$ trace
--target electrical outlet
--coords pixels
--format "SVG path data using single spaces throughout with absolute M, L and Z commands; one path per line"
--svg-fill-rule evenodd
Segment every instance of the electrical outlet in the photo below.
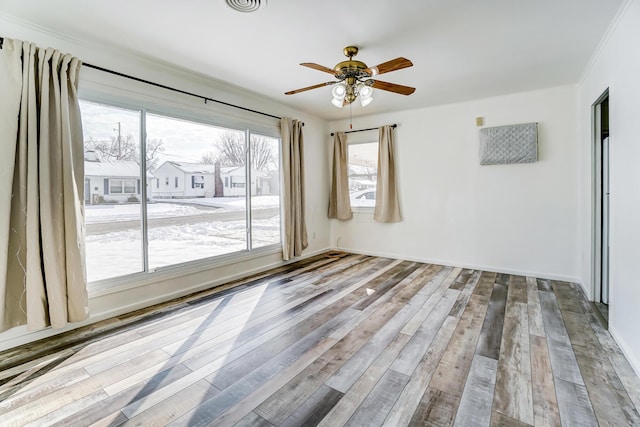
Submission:
M 476 126 L 481 127 L 479 126 L 483 126 L 484 122 L 483 124 L 483 117 L 476 117 Z

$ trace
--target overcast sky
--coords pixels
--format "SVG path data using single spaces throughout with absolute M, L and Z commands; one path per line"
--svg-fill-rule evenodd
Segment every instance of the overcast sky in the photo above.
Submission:
M 211 151 L 215 151 L 214 143 L 222 129 L 211 126 L 162 117 L 157 115 L 147 114 L 147 134 L 149 139 L 162 139 L 165 150 L 162 154 L 161 161 L 168 160 L 190 162 L 199 162 L 204 154 Z M 140 131 L 140 112 L 133 110 L 129 110 L 82 101 L 80 103 L 82 114 L 84 139 L 104 140 L 109 141 L 118 135 L 118 125 L 123 138 L 130 134 L 138 144 Z

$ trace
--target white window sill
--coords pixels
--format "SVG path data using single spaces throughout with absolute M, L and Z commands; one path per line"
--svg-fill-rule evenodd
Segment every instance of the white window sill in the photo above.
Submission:
M 374 207 L 352 207 L 351 209 L 353 213 L 366 213 L 373 214 L 374 212 Z
M 147 285 L 153 283 L 214 269 L 280 253 L 282 253 L 282 244 L 277 244 L 263 247 L 249 251 L 244 251 L 177 264 L 156 269 L 149 272 L 141 272 L 119 277 L 100 280 L 88 284 L 89 299 L 119 292 L 125 290 Z

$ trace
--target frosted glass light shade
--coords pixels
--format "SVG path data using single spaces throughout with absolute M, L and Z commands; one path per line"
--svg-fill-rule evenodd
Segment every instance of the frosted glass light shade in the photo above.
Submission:
M 368 105 L 373 101 L 373 97 L 372 96 L 366 97 L 362 97 L 361 95 L 360 100 L 362 107 L 364 107 Z
M 362 85 L 359 92 L 359 96 L 360 96 L 363 98 L 368 98 L 372 97 L 373 92 L 373 88 L 370 88 L 372 87 L 366 85 Z
M 334 98 L 339 100 L 343 100 L 346 95 L 347 92 L 346 87 L 344 84 L 336 84 L 333 88 L 332 90 L 332 94 Z

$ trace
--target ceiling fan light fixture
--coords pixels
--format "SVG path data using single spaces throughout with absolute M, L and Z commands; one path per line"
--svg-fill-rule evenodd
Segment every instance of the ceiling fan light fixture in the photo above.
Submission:
M 333 98 L 341 101 L 345 98 L 347 91 L 346 85 L 342 83 L 334 85 L 332 91 Z
M 365 83 L 359 83 L 357 86 L 357 93 L 361 103 L 362 107 L 369 105 L 373 100 L 373 88 Z
M 373 88 L 370 86 L 363 84 L 361 84 L 359 90 L 359 96 L 360 96 L 364 98 L 368 98 L 372 97 L 373 93 Z
M 367 97 L 360 97 L 361 106 L 364 107 L 365 107 L 370 104 L 373 100 L 373 97 L 371 96 Z
M 344 100 L 347 94 L 347 86 L 343 83 L 339 83 L 334 85 L 331 92 L 333 97 L 331 103 L 338 108 L 342 108 L 344 104 Z

